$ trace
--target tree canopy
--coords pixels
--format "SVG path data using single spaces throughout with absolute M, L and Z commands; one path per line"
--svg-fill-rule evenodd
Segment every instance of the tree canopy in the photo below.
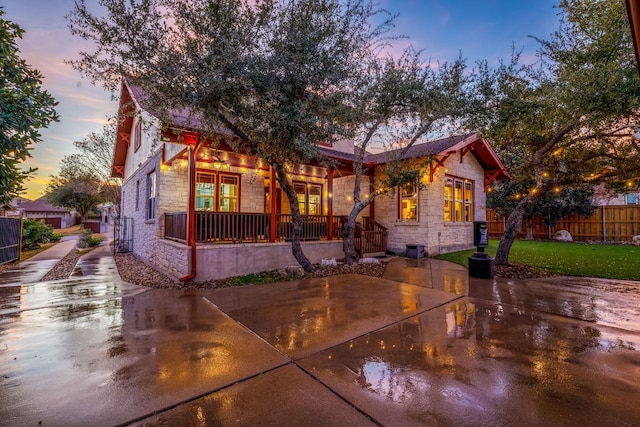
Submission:
M 406 161 L 405 154 L 413 145 L 430 137 L 446 135 L 463 126 L 469 110 L 474 108 L 473 95 L 474 74 L 467 71 L 465 61 L 460 58 L 452 63 L 443 63 L 432 66 L 421 58 L 421 53 L 408 48 L 398 60 L 392 57 L 372 58 L 354 93 L 353 112 L 351 124 L 353 130 L 356 158 L 353 167 L 355 177 L 353 192 L 353 207 L 343 227 L 345 260 L 349 263 L 357 259 L 353 238 L 357 215 L 376 198 L 406 184 L 420 185 L 420 179 L 428 162 L 424 159 L 419 161 Z M 364 158 L 368 150 L 375 145 L 387 152 L 386 162 L 376 180 L 364 189 L 362 183 Z
M 81 152 L 65 156 L 62 161 L 63 167 L 67 169 L 74 169 L 76 175 L 91 175 L 96 177 L 100 182 L 101 193 L 104 197 L 104 201 L 113 203 L 115 207 L 119 206 L 121 198 L 121 191 L 122 179 L 111 177 L 111 168 L 116 138 L 116 126 L 117 122 L 115 118 L 109 118 L 107 123 L 105 124 L 100 132 L 91 132 L 86 137 L 79 141 L 74 142 L 74 146 Z
M 595 185 L 601 182 L 637 179 L 640 169 L 640 145 L 631 135 L 639 122 L 640 86 L 624 3 L 589 0 L 565 0 L 560 3 L 561 25 L 547 40 L 539 39 L 538 62 L 524 65 L 517 51 L 511 60 L 492 70 L 484 66 L 482 72 L 486 110 L 481 114 L 477 126 L 497 147 L 515 158 L 509 173 L 518 180 L 532 179 L 532 184 L 517 203 L 510 215 L 496 255 L 496 264 L 506 263 L 511 245 L 519 231 L 524 213 L 548 193 L 556 188 L 581 184 Z
M 380 44 L 382 35 L 391 28 L 393 17 L 386 14 L 379 26 L 371 25 L 371 18 L 384 13 L 368 0 L 213 0 L 205 2 L 194 0 L 143 0 L 136 2 L 117 0 L 103 0 L 104 15 L 91 14 L 83 0 L 79 0 L 68 17 L 72 33 L 94 42 L 95 51 L 81 53 L 80 59 L 71 62 L 76 69 L 108 88 L 116 91 L 122 77 L 132 84 L 142 87 L 148 97 L 145 102 L 167 125 L 172 111 L 191 111 L 195 127 L 216 142 L 221 128 L 233 133 L 232 145 L 234 149 L 255 155 L 276 169 L 278 182 L 289 200 L 294 220 L 292 231 L 293 255 L 306 270 L 314 269 L 300 247 L 301 218 L 296 196 L 286 172 L 286 163 L 300 163 L 319 157 L 317 142 L 330 141 L 338 135 L 348 136 L 349 96 L 362 66 Z
M 37 169 L 31 168 L 24 170 L 20 169 L 20 164 L 30 157 L 31 145 L 41 141 L 40 128 L 47 127 L 50 122 L 59 120 L 54 108 L 57 104 L 53 97 L 42 87 L 42 76 L 39 71 L 29 66 L 21 57 L 16 41 L 25 32 L 16 24 L 3 18 L 4 12 L 0 7 L 0 199 L 0 203 L 6 203 L 24 191 L 23 182 Z
M 81 169 L 72 157 L 65 157 L 62 161 L 59 175 L 51 177 L 46 189 L 45 194 L 46 199 L 55 206 L 60 206 L 76 210 L 85 221 L 89 213 L 96 208 L 98 204 L 107 200 L 104 188 L 103 183 L 96 173 Z

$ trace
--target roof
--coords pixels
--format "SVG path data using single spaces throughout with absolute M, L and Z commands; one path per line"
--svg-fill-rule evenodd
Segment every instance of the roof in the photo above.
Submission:
M 18 204 L 14 204 L 12 200 L 12 205 L 26 212 L 46 212 L 63 213 L 67 213 L 71 211 L 67 208 L 54 206 L 42 197 L 33 201 L 24 199 Z
M 474 133 L 469 135 L 460 135 L 447 137 L 432 141 L 415 144 L 404 153 L 403 159 L 423 157 L 447 156 L 462 149 L 462 155 L 471 152 L 486 172 L 490 172 L 493 179 L 511 179 L 508 173 L 487 141 L 478 134 Z M 124 176 L 124 169 L 133 119 L 130 109 L 135 105 L 143 104 L 147 96 L 140 87 L 130 86 L 123 82 L 122 86 L 120 104 L 120 113 L 126 115 L 119 120 L 112 170 L 112 176 Z M 186 110 L 171 110 L 167 113 L 173 126 L 193 131 L 200 128 L 203 124 L 198 117 L 192 115 Z M 343 162 L 352 163 L 356 161 L 356 154 L 336 150 L 319 145 L 319 151 L 327 157 Z M 365 165 L 370 166 L 387 163 L 394 154 L 400 152 L 402 148 L 395 150 L 374 154 L 367 152 L 364 158 Z M 220 129 L 220 135 L 232 136 L 231 131 L 224 129 Z M 145 110 L 159 118 L 159 114 L 151 109 Z
M 463 154 L 471 152 L 480 164 L 487 172 L 491 172 L 494 180 L 510 179 L 511 178 L 501 162 L 488 142 L 478 134 L 474 133 L 469 135 L 460 135 L 447 137 L 436 140 L 419 143 L 412 146 L 404 154 L 403 159 L 408 159 L 425 157 L 448 156 L 458 151 L 462 150 Z M 404 148 L 400 148 L 395 150 L 382 152 L 374 154 L 369 153 L 365 154 L 364 163 L 369 166 L 373 166 L 386 163 L 394 158 L 394 154 L 399 154 Z M 352 162 L 356 160 L 356 155 L 329 149 L 324 147 L 319 147 L 320 151 L 325 155 L 333 159 Z

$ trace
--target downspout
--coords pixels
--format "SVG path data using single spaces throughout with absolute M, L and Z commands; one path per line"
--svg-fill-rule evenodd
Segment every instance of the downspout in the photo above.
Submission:
M 196 275 L 197 271 L 197 265 L 196 261 L 197 255 L 195 235 L 195 203 L 196 171 L 196 154 L 201 144 L 199 140 L 193 147 L 189 146 L 188 172 L 189 176 L 188 181 L 189 185 L 188 198 L 187 225 L 187 236 L 186 236 L 188 244 L 191 248 L 191 273 L 179 279 L 182 282 L 186 282 L 193 279 Z

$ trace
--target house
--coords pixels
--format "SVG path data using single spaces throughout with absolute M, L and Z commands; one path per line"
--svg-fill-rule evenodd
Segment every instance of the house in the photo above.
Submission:
M 42 197 L 32 201 L 21 197 L 13 198 L 10 204 L 10 209 L 6 211 L 5 216 L 21 216 L 24 218 L 28 218 L 37 220 L 41 220 L 50 225 L 56 229 L 67 228 L 76 224 L 76 219 L 75 212 L 63 207 L 54 206 L 48 202 Z
M 174 278 L 201 281 L 269 270 L 296 264 L 289 241 L 292 218 L 287 198 L 281 193 L 273 170 L 260 159 L 233 151 L 228 144 L 229 133 L 221 132 L 218 145 L 214 147 L 207 141 L 199 141 L 189 117 L 175 113 L 170 127 L 160 128 L 153 113 L 140 104 L 145 97 L 140 89 L 123 84 L 120 99 L 121 110 L 111 175 L 123 178 L 121 216 L 115 231 L 128 250 Z M 448 138 L 414 146 L 406 155 L 405 159 L 433 159 L 420 185 L 403 188 L 378 197 L 361 214 L 355 240 L 360 256 L 383 254 L 387 251 L 404 252 L 407 244 L 423 244 L 428 256 L 473 247 L 473 221 L 485 220 L 485 186 L 497 179 L 507 179 L 508 175 L 486 140 L 474 134 Z M 336 163 L 328 169 L 318 163 L 291 165 L 288 169 L 303 217 L 302 248 L 313 264 L 327 258 L 342 258 L 342 225 L 352 206 L 354 146 L 351 141 L 341 141 L 319 149 Z M 387 161 L 388 153 L 366 155 L 365 188 L 373 184 Z

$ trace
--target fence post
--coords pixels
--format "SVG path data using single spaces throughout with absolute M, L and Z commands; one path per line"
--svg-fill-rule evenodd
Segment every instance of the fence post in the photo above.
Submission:
M 605 205 L 603 205 L 602 208 L 602 232 L 603 242 L 606 242 L 607 240 L 606 229 L 606 212 Z

